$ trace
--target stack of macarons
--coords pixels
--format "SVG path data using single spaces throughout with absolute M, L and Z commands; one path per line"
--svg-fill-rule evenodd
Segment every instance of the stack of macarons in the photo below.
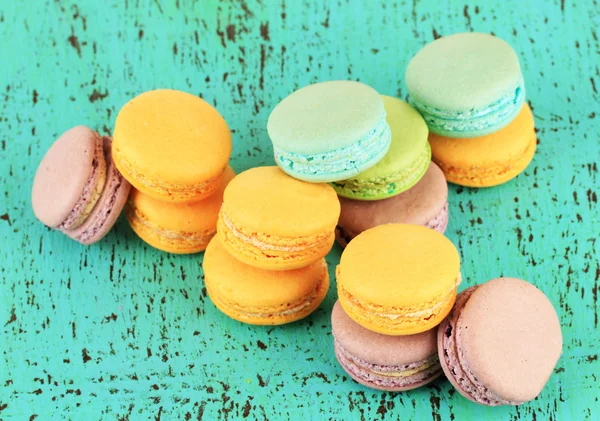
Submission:
M 408 390 L 427 384 L 442 374 L 437 348 L 437 327 L 452 309 L 461 279 L 459 254 L 455 247 L 443 234 L 426 227 L 407 224 L 384 224 L 364 231 L 349 243 L 342 254 L 336 273 L 339 302 L 334 308 L 332 318 L 335 354 L 342 368 L 356 381 L 371 388 L 392 391 Z
M 460 394 L 477 403 L 492 406 L 521 404 L 533 399 L 540 393 L 552 374 L 562 350 L 562 336 L 559 320 L 551 303 L 539 289 L 523 280 L 511 278 L 500 278 L 468 288 L 457 296 L 457 288 L 461 281 L 458 252 L 446 237 L 429 228 L 403 224 L 387 224 L 366 230 L 349 243 L 343 253 L 336 273 L 339 300 L 334 306 L 331 317 L 335 354 L 342 368 L 357 382 L 371 388 L 389 391 L 402 391 L 417 388 L 432 381 L 443 373 Z
M 460 33 L 439 39 L 427 45 L 415 55 L 408 65 L 406 72 L 406 84 L 409 95 L 409 101 L 423 116 L 430 130 L 429 140 L 434 160 L 443 171 L 448 181 L 461 185 L 475 187 L 487 187 L 502 184 L 514 178 L 526 168 L 533 158 L 537 145 L 532 112 L 525 100 L 525 88 L 518 57 L 512 48 L 504 41 L 494 36 L 481 33 Z
M 419 113 L 410 105 L 400 100 L 379 94 L 372 88 L 362 83 L 350 81 L 332 81 L 310 85 L 294 92 L 279 103 L 269 117 L 267 128 L 274 147 L 275 160 L 281 169 L 293 177 L 310 182 L 329 182 L 340 197 L 341 213 L 336 232 L 337 240 L 344 246 L 354 237 L 369 228 L 386 223 L 406 223 L 424 225 L 443 233 L 448 222 L 447 185 L 440 169 L 431 160 L 427 125 Z
M 228 165 L 232 147 L 231 133 L 226 122 L 216 109 L 199 97 L 183 92 L 172 90 L 155 90 L 141 94 L 124 105 L 117 116 L 112 154 L 116 166 L 133 187 L 126 205 L 126 214 L 128 222 L 140 238 L 155 248 L 172 253 L 193 253 L 205 250 L 216 231 L 217 219 L 225 188 L 235 175 Z
M 231 181 L 224 191 L 223 203 L 218 216 L 217 233 L 208 246 L 203 263 L 206 289 L 214 305 L 231 318 L 250 324 L 261 325 L 276 325 L 296 321 L 312 313 L 322 302 L 329 288 L 329 277 L 325 257 L 333 245 L 335 228 L 340 212 L 340 205 L 334 190 L 325 183 L 310 183 L 292 178 L 275 166 L 254 168 L 241 173 Z

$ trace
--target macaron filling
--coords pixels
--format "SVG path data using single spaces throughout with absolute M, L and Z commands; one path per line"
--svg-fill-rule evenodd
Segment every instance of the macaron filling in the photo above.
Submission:
M 449 204 L 450 203 L 446 202 L 441 210 L 430 220 L 424 225 L 429 228 L 437 231 L 441 233 L 444 233 L 447 227 L 449 220 Z
M 353 355 L 346 349 L 341 344 L 337 339 L 334 339 L 334 347 L 337 359 L 346 371 L 367 383 L 386 388 L 409 388 L 412 386 L 418 386 L 433 379 L 442 373 L 438 358 L 435 354 L 424 360 L 402 365 L 383 365 L 370 363 Z
M 371 132 L 351 145 L 320 154 L 303 154 L 284 150 L 274 145 L 275 159 L 279 166 L 301 176 L 311 176 L 326 174 L 332 174 L 332 179 L 336 179 L 336 175 L 349 173 L 355 175 L 376 164 L 387 152 L 391 143 L 391 132 L 384 113 L 382 119 Z
M 456 304 L 451 312 L 440 328 L 440 333 L 442 340 L 439 350 L 447 376 L 451 377 L 452 383 L 458 387 L 462 393 L 479 403 L 492 406 L 507 405 L 518 405 L 524 402 L 511 401 L 503 399 L 498 396 L 485 387 L 483 383 L 476 378 L 470 369 L 462 352 L 460 352 L 461 346 L 460 320 L 462 311 L 471 296 L 479 286 L 473 286 L 462 292 L 457 298 Z
M 103 228 L 113 211 L 120 213 L 122 205 L 122 201 L 119 209 L 115 209 L 117 200 L 119 197 L 119 193 L 122 187 L 129 189 L 128 183 L 120 174 L 114 165 L 109 165 L 108 174 L 108 178 L 101 196 L 92 212 L 88 218 L 81 226 L 74 230 L 70 231 L 65 231 L 70 237 L 81 243 L 86 244 L 95 237 L 98 232 Z
M 324 245 L 330 240 L 333 233 L 329 233 L 311 236 L 288 238 L 254 232 L 248 232 L 234 223 L 228 214 L 225 205 L 223 205 L 219 215 L 219 224 L 222 224 L 226 230 L 222 232 L 225 237 L 225 243 L 227 243 L 227 237 L 232 236 L 235 241 L 238 241 L 248 246 L 247 252 L 254 254 L 259 254 L 267 257 L 273 252 L 282 252 L 290 255 L 289 258 L 302 257 L 312 250 L 318 254 Z
M 349 306 L 352 310 L 347 312 L 352 314 L 357 322 L 361 324 L 365 322 L 380 326 L 382 328 L 388 328 L 389 323 L 385 323 L 382 319 L 393 321 L 395 329 L 413 325 L 425 320 L 429 320 L 438 316 L 439 311 L 443 309 L 453 302 L 457 287 L 461 283 L 462 279 L 460 272 L 459 272 L 455 281 L 450 289 L 433 300 L 420 306 L 404 307 L 386 307 L 370 303 L 363 300 L 359 300 L 350 293 L 339 280 L 341 278 L 339 265 L 337 268 L 338 288 L 338 292 L 341 302 L 345 305 Z
M 383 177 L 368 179 L 352 178 L 330 183 L 340 196 L 357 199 L 368 200 L 379 200 L 399 194 L 413 186 L 421 179 L 428 168 L 429 163 L 431 159 L 431 148 L 427 141 L 425 147 L 409 167 Z
M 434 157 L 433 159 L 444 173 L 450 182 L 456 182 L 461 184 L 476 185 L 482 184 L 489 185 L 499 179 L 503 179 L 510 174 L 514 173 L 513 177 L 520 173 L 529 163 L 534 155 L 537 144 L 535 132 L 532 132 L 530 141 L 527 144 L 525 150 L 511 161 L 500 164 L 481 167 L 472 166 L 468 168 L 461 168 L 445 164 Z
M 458 111 L 441 109 L 427 105 L 414 96 L 409 94 L 408 102 L 420 111 L 431 131 L 437 134 L 460 137 L 471 137 L 474 132 L 481 136 L 486 130 L 495 131 L 507 125 L 519 112 L 525 100 L 525 88 L 522 76 L 517 82 L 517 86 L 499 99 L 486 107 Z
M 124 157 L 124 154 L 116 152 L 112 154 L 119 169 L 133 185 L 140 184 L 144 187 L 137 190 L 154 192 L 153 196 L 157 195 L 164 198 L 168 196 L 171 200 L 179 202 L 195 200 L 200 200 L 211 195 L 218 187 L 224 171 L 228 167 L 226 166 L 214 177 L 199 181 L 194 184 L 169 183 L 163 180 L 152 178 L 136 170 L 134 166 Z
M 170 250 L 184 252 L 201 251 L 205 248 L 216 233 L 216 228 L 207 230 L 200 232 L 193 232 L 170 230 L 161 227 L 151 221 L 129 201 L 126 206 L 126 216 L 133 229 L 143 238 L 153 238 L 157 240 L 166 248 Z
M 57 228 L 62 231 L 72 230 L 80 226 L 87 218 L 92 211 L 102 193 L 106 180 L 106 164 L 103 151 L 103 140 L 101 136 L 95 133 L 96 138 L 94 157 L 91 164 L 91 171 L 86 182 L 84 189 L 79 198 L 66 218 Z

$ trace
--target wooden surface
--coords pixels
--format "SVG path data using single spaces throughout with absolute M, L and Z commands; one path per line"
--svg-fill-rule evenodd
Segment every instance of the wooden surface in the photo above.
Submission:
M 463 2 L 412 1 L 331 2 L 250 0 L 242 1 L 133 0 L 113 1 L 1 1 L 0 6 L 0 348 L 0 420 L 186 419 L 483 420 L 596 420 L 600 418 L 598 287 L 600 275 L 599 253 L 600 65 L 600 6 L 597 1 Z M 202 255 L 176 256 L 154 251 L 139 240 L 122 219 L 102 244 L 83 247 L 36 221 L 30 206 L 30 188 L 37 164 L 55 137 L 75 124 L 85 124 L 110 134 L 119 108 L 132 96 L 153 88 L 170 87 L 197 94 L 216 105 L 234 131 L 233 167 L 238 171 L 274 162 L 265 126 L 270 111 L 286 94 L 308 83 L 333 79 L 361 80 L 385 94 L 406 97 L 403 76 L 408 59 L 434 37 L 470 30 L 495 33 L 513 45 L 522 61 L 528 96 L 538 126 L 539 148 L 532 164 L 518 179 L 500 187 L 484 190 L 450 187 L 450 222 L 447 235 L 460 249 L 464 279 L 460 289 L 502 275 L 521 277 L 538 285 L 555 304 L 563 327 L 564 351 L 553 376 L 537 400 L 519 407 L 487 408 L 470 403 L 457 394 L 445 380 L 405 394 L 375 392 L 353 383 L 335 362 L 328 316 L 336 296 L 335 282 L 320 309 L 304 321 L 281 327 L 253 327 L 234 322 L 217 311 L 207 298 L 202 279 Z M 336 247 L 328 257 L 332 273 L 341 251 Z

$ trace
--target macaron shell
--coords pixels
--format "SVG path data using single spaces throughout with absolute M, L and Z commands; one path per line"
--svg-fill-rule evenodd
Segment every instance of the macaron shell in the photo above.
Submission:
M 473 374 L 488 389 L 501 398 L 508 401 L 524 402 L 534 399 L 544 387 L 553 371 L 562 351 L 562 334 L 559 320 L 553 306 L 546 296 L 535 286 L 519 279 L 509 278 L 500 278 L 485 283 L 475 290 L 465 305 L 458 323 L 461 352 Z
M 210 196 L 218 186 L 218 180 L 228 162 L 232 147 L 230 130 L 222 116 L 209 104 L 196 96 L 183 92 L 172 90 L 156 90 L 141 94 L 123 106 L 117 117 L 114 134 L 113 157 L 121 173 L 139 190 L 146 194 L 161 200 L 179 202 L 198 200 Z
M 461 33 L 441 38 L 427 45 L 417 53 L 407 66 L 406 75 L 406 84 L 410 95 L 429 106 L 445 110 L 466 111 L 486 107 L 516 88 L 522 76 L 518 57 L 512 48 L 504 41 L 491 35 L 480 33 Z
M 309 314 L 321 303 L 327 292 L 329 284 L 326 262 L 322 259 L 310 265 L 298 269 L 286 271 L 272 271 L 259 269 L 241 262 L 228 253 L 218 237 L 213 237 L 206 251 L 203 263 L 206 287 L 216 306 L 226 314 L 234 319 L 254 324 L 281 324 L 302 318 Z M 305 305 L 299 312 L 288 314 L 271 314 L 285 311 L 289 309 L 288 305 Z M 259 310 L 265 314 L 251 316 L 247 315 Z
M 435 163 L 431 162 L 425 174 L 415 186 L 400 194 L 387 199 L 376 201 L 366 201 L 354 200 L 340 197 L 341 211 L 338 225 L 347 232 L 355 236 L 368 229 L 381 225 L 391 223 L 401 223 L 425 226 L 440 215 L 448 200 L 448 186 L 443 173 Z
M 494 133 L 481 137 L 458 139 L 429 134 L 429 139 L 432 150 L 432 158 L 444 172 L 448 181 L 457 184 L 475 187 L 489 187 L 504 183 L 515 177 L 523 171 L 531 161 L 535 152 L 537 142 L 534 127 L 534 120 L 529 105 L 525 103 L 517 117 L 506 127 Z
M 130 183 L 125 180 L 116 168 L 111 156 L 111 137 L 103 137 L 105 159 L 107 164 L 106 181 L 101 195 L 92 211 L 83 224 L 73 230 L 65 230 L 64 233 L 71 238 L 85 245 L 90 245 L 102 240 L 112 228 L 116 222 L 127 200 L 131 187 Z
M 297 180 L 287 175 L 276 166 L 253 168 L 238 175 L 227 187 L 224 194 L 224 206 L 228 215 L 234 223 L 250 231 L 283 237 L 292 237 L 318 235 L 334 231 L 340 211 L 340 205 L 335 191 L 329 186 L 325 184 L 314 184 Z
M 90 197 L 85 207 L 88 213 L 95 203 L 104 185 L 106 166 L 102 152 L 102 139 L 99 134 L 84 126 L 77 126 L 63 133 L 53 144 L 43 158 L 37 170 L 33 184 L 32 193 L 32 204 L 35 215 L 43 223 L 52 228 L 56 228 L 66 221 L 82 196 L 87 193 Z M 83 222 L 82 215 L 74 215 L 80 221 L 74 221 L 69 228 L 75 228 Z M 81 209 L 81 213 L 85 213 L 85 209 Z
M 426 360 L 437 353 L 437 337 L 435 329 L 415 335 L 401 336 L 393 336 L 380 334 L 367 329 L 357 323 L 347 315 L 339 301 L 334 305 L 331 317 L 333 335 L 338 342 L 352 355 L 369 363 L 388 366 L 400 366 Z
M 291 152 L 303 154 L 318 154 L 348 146 L 367 136 L 384 117 L 385 113 L 384 106 L 380 96 L 373 88 L 359 82 L 349 81 L 330 81 L 307 86 L 296 91 L 280 102 L 274 109 L 268 119 L 267 128 L 270 137 L 276 147 Z

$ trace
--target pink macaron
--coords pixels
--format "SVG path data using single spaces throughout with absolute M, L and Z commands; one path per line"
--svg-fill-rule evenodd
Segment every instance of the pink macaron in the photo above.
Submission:
M 461 395 L 474 402 L 490 406 L 522 404 L 537 397 L 549 379 L 556 365 L 562 351 L 562 335 L 558 317 L 550 301 L 537 287 L 523 280 L 511 278 L 498 278 L 477 286 L 470 287 L 458 295 L 454 308 L 438 329 L 438 348 L 441 365 L 446 376 Z
M 84 126 L 77 126 L 67 131 L 56 140 L 42 160 L 35 175 L 32 191 L 32 207 L 37 218 L 46 225 L 59 230 L 82 244 L 92 244 L 102 239 L 115 223 L 124 205 L 130 190 L 130 185 L 117 170 L 110 156 L 111 140 Z
M 397 336 L 385 335 L 370 331 L 354 321 L 347 315 L 338 301 L 334 306 L 331 317 L 335 354 L 342 368 L 357 382 L 370 388 L 387 391 L 404 391 L 414 389 L 429 383 L 442 374 L 437 352 L 436 329 L 413 335 Z
M 336 239 L 343 247 L 360 233 L 376 226 L 391 223 L 402 223 L 426 226 L 441 233 L 445 232 L 448 222 L 449 215 L 448 208 L 448 185 L 443 173 L 436 164 L 431 162 L 424 176 L 410 189 L 398 195 L 386 199 L 375 201 L 368 201 L 354 200 L 340 197 L 341 212 L 336 231 Z

